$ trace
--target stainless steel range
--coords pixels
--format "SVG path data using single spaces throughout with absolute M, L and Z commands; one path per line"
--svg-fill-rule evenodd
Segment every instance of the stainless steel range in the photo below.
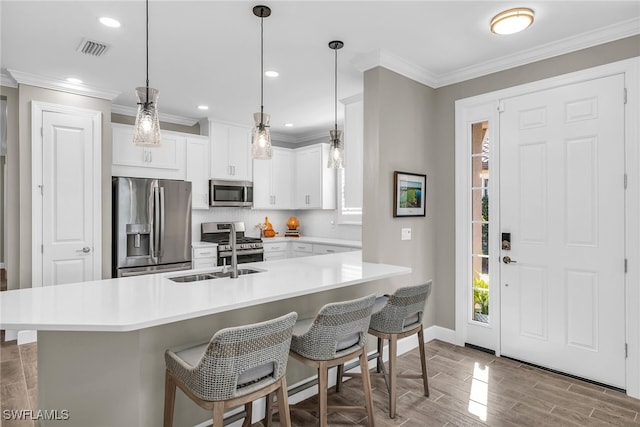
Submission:
M 218 244 L 218 251 L 217 266 L 231 265 L 231 249 L 229 232 L 230 226 L 230 222 L 209 222 L 201 224 L 201 241 L 209 242 Z M 245 236 L 245 226 L 244 222 L 234 222 L 236 233 L 236 244 L 237 262 L 242 263 L 264 261 L 264 254 L 262 239 Z

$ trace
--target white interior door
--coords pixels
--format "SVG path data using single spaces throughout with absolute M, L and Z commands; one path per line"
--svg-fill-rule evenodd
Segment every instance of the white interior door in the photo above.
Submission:
M 62 112 L 44 110 L 37 115 L 42 121 L 41 145 L 34 155 L 41 155 L 41 181 L 34 180 L 34 185 L 40 185 L 41 202 L 41 284 L 45 286 L 99 279 L 101 274 L 100 229 L 101 220 L 100 209 L 100 154 L 99 141 L 100 129 L 96 127 L 95 117 Z M 39 217 L 36 206 L 34 206 L 34 218 Z
M 500 210 L 501 232 L 511 233 L 511 250 L 501 250 L 501 258 L 509 257 L 514 261 L 501 264 L 501 353 L 508 356 L 625 389 L 625 284 L 624 103 L 623 99 L 624 79 L 621 74 L 506 99 L 500 121 Z

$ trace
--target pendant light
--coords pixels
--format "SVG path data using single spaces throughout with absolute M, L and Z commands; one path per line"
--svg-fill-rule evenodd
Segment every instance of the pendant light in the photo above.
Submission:
M 137 87 L 136 90 L 138 108 L 134 128 L 134 144 L 145 146 L 160 146 L 161 142 L 160 129 L 157 106 L 159 91 L 149 86 L 149 0 L 146 0 L 146 87 Z
M 337 97 L 337 51 L 343 47 L 344 43 L 341 41 L 331 41 L 328 46 L 335 51 L 335 59 L 334 63 L 335 81 L 334 93 L 335 97 L 334 120 L 334 129 L 330 130 L 330 150 L 327 168 L 340 169 L 345 167 L 344 149 L 341 141 L 342 135 L 342 131 L 337 129 L 337 106 L 338 102 Z
M 269 7 L 262 5 L 258 5 L 253 8 L 254 15 L 260 18 L 261 22 L 261 101 L 260 112 L 253 115 L 255 124 L 255 129 L 252 141 L 252 159 L 272 159 L 272 149 L 269 125 L 270 115 L 264 113 L 263 99 L 264 85 L 264 48 L 263 25 L 264 18 L 270 16 L 271 12 Z

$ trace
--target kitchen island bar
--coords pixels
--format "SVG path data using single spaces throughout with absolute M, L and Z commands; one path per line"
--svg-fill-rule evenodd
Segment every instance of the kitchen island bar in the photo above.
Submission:
M 164 350 L 207 340 L 220 328 L 265 320 L 296 310 L 301 317 L 311 317 L 320 306 L 328 302 L 379 292 L 375 280 L 411 273 L 411 268 L 363 262 L 360 251 L 345 253 L 242 265 L 265 271 L 241 276 L 237 279 L 224 278 L 185 283 L 174 282 L 168 278 L 186 274 L 177 272 L 4 292 L 0 296 L 0 329 L 38 330 L 38 367 L 39 409 L 69 414 L 67 419 L 41 421 L 41 425 L 89 426 L 157 426 L 162 424 L 164 385 Z M 175 425 L 194 426 L 210 418 L 210 414 L 195 407 L 179 392 L 176 400 Z M 314 374 L 299 365 L 289 363 L 288 382 L 292 384 Z

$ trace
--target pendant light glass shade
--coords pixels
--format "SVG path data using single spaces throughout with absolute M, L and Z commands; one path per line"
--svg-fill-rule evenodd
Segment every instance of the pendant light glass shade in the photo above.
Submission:
M 345 167 L 344 149 L 343 145 L 341 141 L 342 135 L 342 131 L 335 129 L 329 131 L 331 141 L 327 167 L 335 169 L 341 169 Z
M 335 51 L 334 71 L 335 75 L 334 86 L 335 101 L 334 106 L 334 129 L 330 130 L 330 149 L 327 167 L 335 169 L 341 169 L 345 167 L 344 147 L 342 141 L 342 131 L 337 129 L 337 106 L 338 102 L 337 97 L 337 51 L 343 47 L 344 43 L 341 41 L 334 40 L 329 43 L 328 46 Z
M 253 14 L 261 19 L 261 24 L 261 87 L 260 102 L 261 100 L 260 112 L 254 114 L 255 128 L 252 140 L 252 158 L 256 160 L 268 160 L 272 158 L 273 153 L 269 128 L 270 115 L 264 113 L 264 104 L 263 100 L 264 96 L 264 39 L 263 34 L 264 22 L 264 18 L 270 16 L 271 12 L 269 7 L 262 5 L 258 5 L 253 8 Z
M 138 109 L 134 127 L 134 144 L 145 146 L 159 146 L 161 142 L 160 129 L 157 106 L 157 102 L 159 95 L 159 91 L 153 88 L 141 87 L 136 87 L 136 93 L 138 100 Z
M 149 88 L 149 1 L 146 0 L 146 87 L 136 87 L 136 92 L 138 109 L 134 126 L 134 137 L 133 142 L 135 145 L 148 146 L 160 146 L 161 142 L 160 128 L 158 115 L 157 104 L 159 93 L 157 89 Z
M 252 159 L 267 160 L 272 158 L 273 153 L 269 128 L 269 122 L 270 118 L 269 114 L 259 113 L 254 113 L 255 128 L 252 140 Z

